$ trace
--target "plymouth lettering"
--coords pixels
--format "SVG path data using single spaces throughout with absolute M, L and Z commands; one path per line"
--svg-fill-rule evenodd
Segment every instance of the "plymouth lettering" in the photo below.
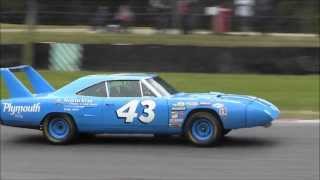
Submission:
M 36 112 L 40 112 L 40 103 L 38 103 L 30 105 L 13 105 L 10 103 L 3 103 L 3 112 L 7 112 L 11 115 L 22 113 L 29 112 L 27 113 Z

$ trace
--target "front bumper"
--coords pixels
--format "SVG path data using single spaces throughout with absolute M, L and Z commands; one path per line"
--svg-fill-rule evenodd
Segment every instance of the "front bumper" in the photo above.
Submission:
M 248 104 L 247 108 L 246 109 L 246 123 L 247 127 L 262 126 L 268 126 L 271 122 L 279 117 L 280 113 L 280 111 L 276 106 L 269 102 L 263 99 L 257 98 L 257 99 Z

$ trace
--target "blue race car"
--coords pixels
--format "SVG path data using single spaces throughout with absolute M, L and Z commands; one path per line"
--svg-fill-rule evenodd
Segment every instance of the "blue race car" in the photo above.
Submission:
M 220 142 L 227 133 L 233 129 L 246 128 L 260 126 L 269 126 L 273 120 L 279 116 L 279 109 L 270 102 L 256 97 L 221 93 L 217 92 L 201 93 L 188 93 L 178 92 L 171 86 L 158 76 L 154 74 L 144 74 L 138 73 L 103 75 L 91 75 L 80 78 L 56 90 L 37 72 L 31 66 L 17 66 L 19 67 L 1 68 L 1 75 L 4 80 L 9 91 L 10 99 L 1 99 L 1 124 L 9 126 L 29 128 L 42 130 L 47 140 L 54 144 L 67 144 L 82 134 L 122 133 L 127 134 L 153 134 L 158 136 L 183 135 L 196 145 L 203 146 L 215 145 Z M 32 92 L 25 87 L 15 76 L 14 71 L 21 71 L 25 73 L 32 87 Z

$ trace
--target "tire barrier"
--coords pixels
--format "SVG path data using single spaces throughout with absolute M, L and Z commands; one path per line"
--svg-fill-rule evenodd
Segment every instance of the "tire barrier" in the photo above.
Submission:
M 50 70 L 63 71 L 79 71 L 80 69 L 82 53 L 82 45 L 78 44 L 62 43 L 52 43 L 51 45 L 50 43 L 49 62 L 50 63 L 49 68 Z

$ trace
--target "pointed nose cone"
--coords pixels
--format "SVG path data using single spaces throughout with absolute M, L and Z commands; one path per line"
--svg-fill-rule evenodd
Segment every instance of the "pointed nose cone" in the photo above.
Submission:
M 261 99 L 258 98 L 250 103 L 247 107 L 246 111 L 247 116 L 246 117 L 247 127 L 261 126 L 265 126 L 269 124 L 274 120 L 278 118 L 280 113 L 279 109 L 274 105 L 271 103 L 265 100 Z

